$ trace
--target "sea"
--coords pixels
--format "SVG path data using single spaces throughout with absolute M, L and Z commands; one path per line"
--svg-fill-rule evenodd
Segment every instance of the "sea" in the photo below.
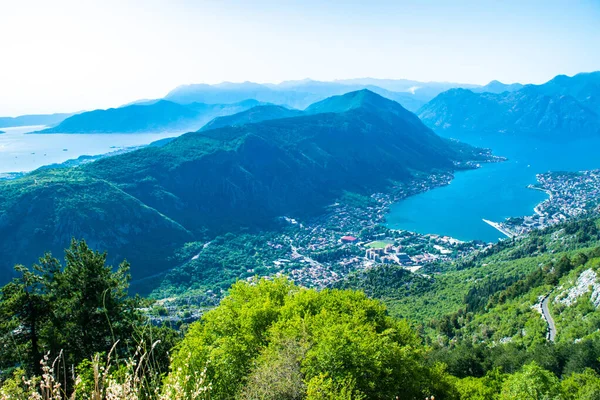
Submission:
M 25 127 L 1 128 L 0 129 L 6 133 L 0 134 L 0 174 L 7 173 L 29 172 L 45 165 L 61 163 L 85 155 L 93 156 L 149 144 L 157 140 L 180 135 L 182 132 L 105 134 L 37 134 L 31 133 L 45 128 L 45 126 L 29 126 Z
M 386 217 L 386 225 L 391 228 L 407 230 L 424 234 L 431 233 L 450 236 L 464 241 L 475 240 L 494 242 L 506 237 L 481 219 L 499 222 L 509 217 L 532 215 L 534 207 L 548 197 L 545 193 L 527 188 L 528 184 L 536 183 L 536 174 L 551 171 L 576 171 L 600 168 L 600 138 L 584 139 L 562 138 L 561 140 L 553 139 L 548 135 L 539 135 L 533 138 L 527 135 L 506 135 L 498 133 L 482 135 L 472 134 L 453 135 L 449 136 L 475 146 L 490 148 L 495 155 L 507 157 L 507 162 L 484 164 L 479 169 L 457 172 L 449 185 L 433 189 L 405 199 L 392 205 Z

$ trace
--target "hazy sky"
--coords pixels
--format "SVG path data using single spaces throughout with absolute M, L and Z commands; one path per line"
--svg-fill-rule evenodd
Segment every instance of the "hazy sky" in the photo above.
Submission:
M 473 0 L 370 1 L 203 0 L 100 0 L 96 1 L 76 0 L 0 0 L 0 116 L 71 111 L 117 106 L 136 99 L 161 97 L 177 85 L 189 83 L 232 81 L 276 82 L 309 77 L 320 80 L 367 77 L 464 82 L 484 84 L 493 79 L 509 82 L 540 83 L 558 74 L 573 74 L 583 71 L 600 70 L 600 0 L 519 0 L 495 1 Z

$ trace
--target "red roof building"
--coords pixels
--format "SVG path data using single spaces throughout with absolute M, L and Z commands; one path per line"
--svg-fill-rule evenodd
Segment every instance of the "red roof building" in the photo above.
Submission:
M 352 236 L 344 236 L 339 240 L 344 243 L 353 243 L 357 241 L 357 238 Z

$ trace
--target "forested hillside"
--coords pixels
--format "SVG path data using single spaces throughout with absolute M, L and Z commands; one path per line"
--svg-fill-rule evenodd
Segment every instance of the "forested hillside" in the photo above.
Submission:
M 477 384 L 489 385 L 489 375 L 499 371 L 515 373 L 524 365 L 534 362 L 559 378 L 565 379 L 588 368 L 598 371 L 600 352 L 598 297 L 600 290 L 597 274 L 600 263 L 600 232 L 598 219 L 591 217 L 534 232 L 524 238 L 513 241 L 507 240 L 460 262 L 428 266 L 419 274 L 413 274 L 394 266 L 381 266 L 369 271 L 357 273 L 336 286 L 347 288 L 359 288 L 388 305 L 391 315 L 408 319 L 432 347 L 431 359 L 446 364 L 450 373 L 460 377 L 484 377 Z
M 270 120 L 236 127 L 227 127 L 186 134 L 162 146 L 150 146 L 133 152 L 106 158 L 78 167 L 38 171 L 0 186 L 0 210 L 1 270 L 5 280 L 16 262 L 32 263 L 45 249 L 59 254 L 73 236 L 83 237 L 94 247 L 108 250 L 114 261 L 123 256 L 131 262 L 134 279 L 141 279 L 167 270 L 184 260 L 173 259 L 175 249 L 193 241 L 208 241 L 217 234 L 247 228 L 253 229 L 271 226 L 283 215 L 304 216 L 319 213 L 346 191 L 370 194 L 389 187 L 395 182 L 409 182 L 416 173 L 429 174 L 463 168 L 468 160 L 488 160 L 489 152 L 440 138 L 400 105 L 368 91 L 359 91 L 318 103 L 323 112 L 299 117 Z

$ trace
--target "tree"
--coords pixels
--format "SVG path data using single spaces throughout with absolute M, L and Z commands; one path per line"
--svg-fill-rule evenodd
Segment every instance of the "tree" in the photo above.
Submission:
M 574 373 L 562 381 L 561 386 L 562 395 L 565 400 L 600 400 L 600 376 L 593 370 L 588 368 L 582 373 Z
M 49 290 L 52 276 L 60 271 L 60 263 L 48 254 L 30 269 L 21 265 L 15 266 L 17 277 L 0 289 L 0 331 L 4 342 L 0 359 L 0 370 L 9 366 L 22 365 L 27 367 L 27 372 L 37 374 L 41 373 L 40 364 L 42 353 L 43 340 L 52 307 Z
M 23 266 L 15 266 L 18 276 L 0 290 L 0 336 L 3 340 L 3 345 L 0 349 L 0 371 L 7 371 L 21 365 L 30 373 L 39 374 L 40 361 L 43 354 L 50 352 L 51 356 L 57 356 L 61 350 L 67 365 L 75 365 L 99 352 L 106 352 L 119 340 L 123 352 L 134 353 L 137 344 L 157 333 L 173 342 L 171 335 L 151 329 L 142 329 L 145 321 L 139 310 L 141 299 L 130 298 L 127 293 L 129 279 L 127 262 L 123 262 L 115 273 L 106 262 L 106 254 L 91 250 L 84 241 L 73 240 L 66 251 L 64 268 L 58 260 L 47 254 L 30 269 Z
M 418 338 L 406 322 L 391 319 L 381 302 L 367 298 L 364 293 L 347 290 L 327 290 L 319 291 L 298 288 L 283 277 L 271 281 L 264 279 L 250 283 L 240 282 L 234 285 L 218 307 L 205 314 L 202 320 L 192 325 L 173 358 L 172 371 L 193 377 L 193 372 L 206 368 L 208 379 L 212 385 L 211 397 L 215 399 L 244 398 L 273 398 L 290 399 L 303 398 L 309 394 L 311 399 L 358 399 L 418 398 L 433 394 L 438 398 L 444 398 L 443 385 L 438 385 L 441 372 L 425 366 L 424 348 Z M 335 392 L 343 389 L 345 396 L 332 397 Z M 194 386 L 191 381 L 188 390 Z
M 98 352 L 106 352 L 118 340 L 125 346 L 136 346 L 132 341 L 135 326 L 143 321 L 138 309 L 140 299 L 128 297 L 127 290 L 130 277 L 128 273 L 129 266 L 127 262 L 122 262 L 116 272 L 106 262 L 106 254 L 91 250 L 84 241 L 72 240 L 70 248 L 65 251 L 65 265 L 63 271 L 55 274 L 51 291 L 53 301 L 51 351 L 64 350 L 68 363 L 77 363 L 83 359 L 89 358 Z
M 560 393 L 560 387 L 558 378 L 550 372 L 542 368 L 534 362 L 526 365 L 518 372 L 509 376 L 502 386 L 502 390 L 499 398 L 503 400 L 515 399 L 526 400 L 537 400 L 554 399 L 558 397 Z
M 506 375 L 502 374 L 499 369 L 493 369 L 487 373 L 484 377 L 478 378 L 470 376 L 457 380 L 455 384 L 458 392 L 461 399 L 478 400 L 489 400 L 496 399 L 501 390 L 504 379 L 506 379 Z

